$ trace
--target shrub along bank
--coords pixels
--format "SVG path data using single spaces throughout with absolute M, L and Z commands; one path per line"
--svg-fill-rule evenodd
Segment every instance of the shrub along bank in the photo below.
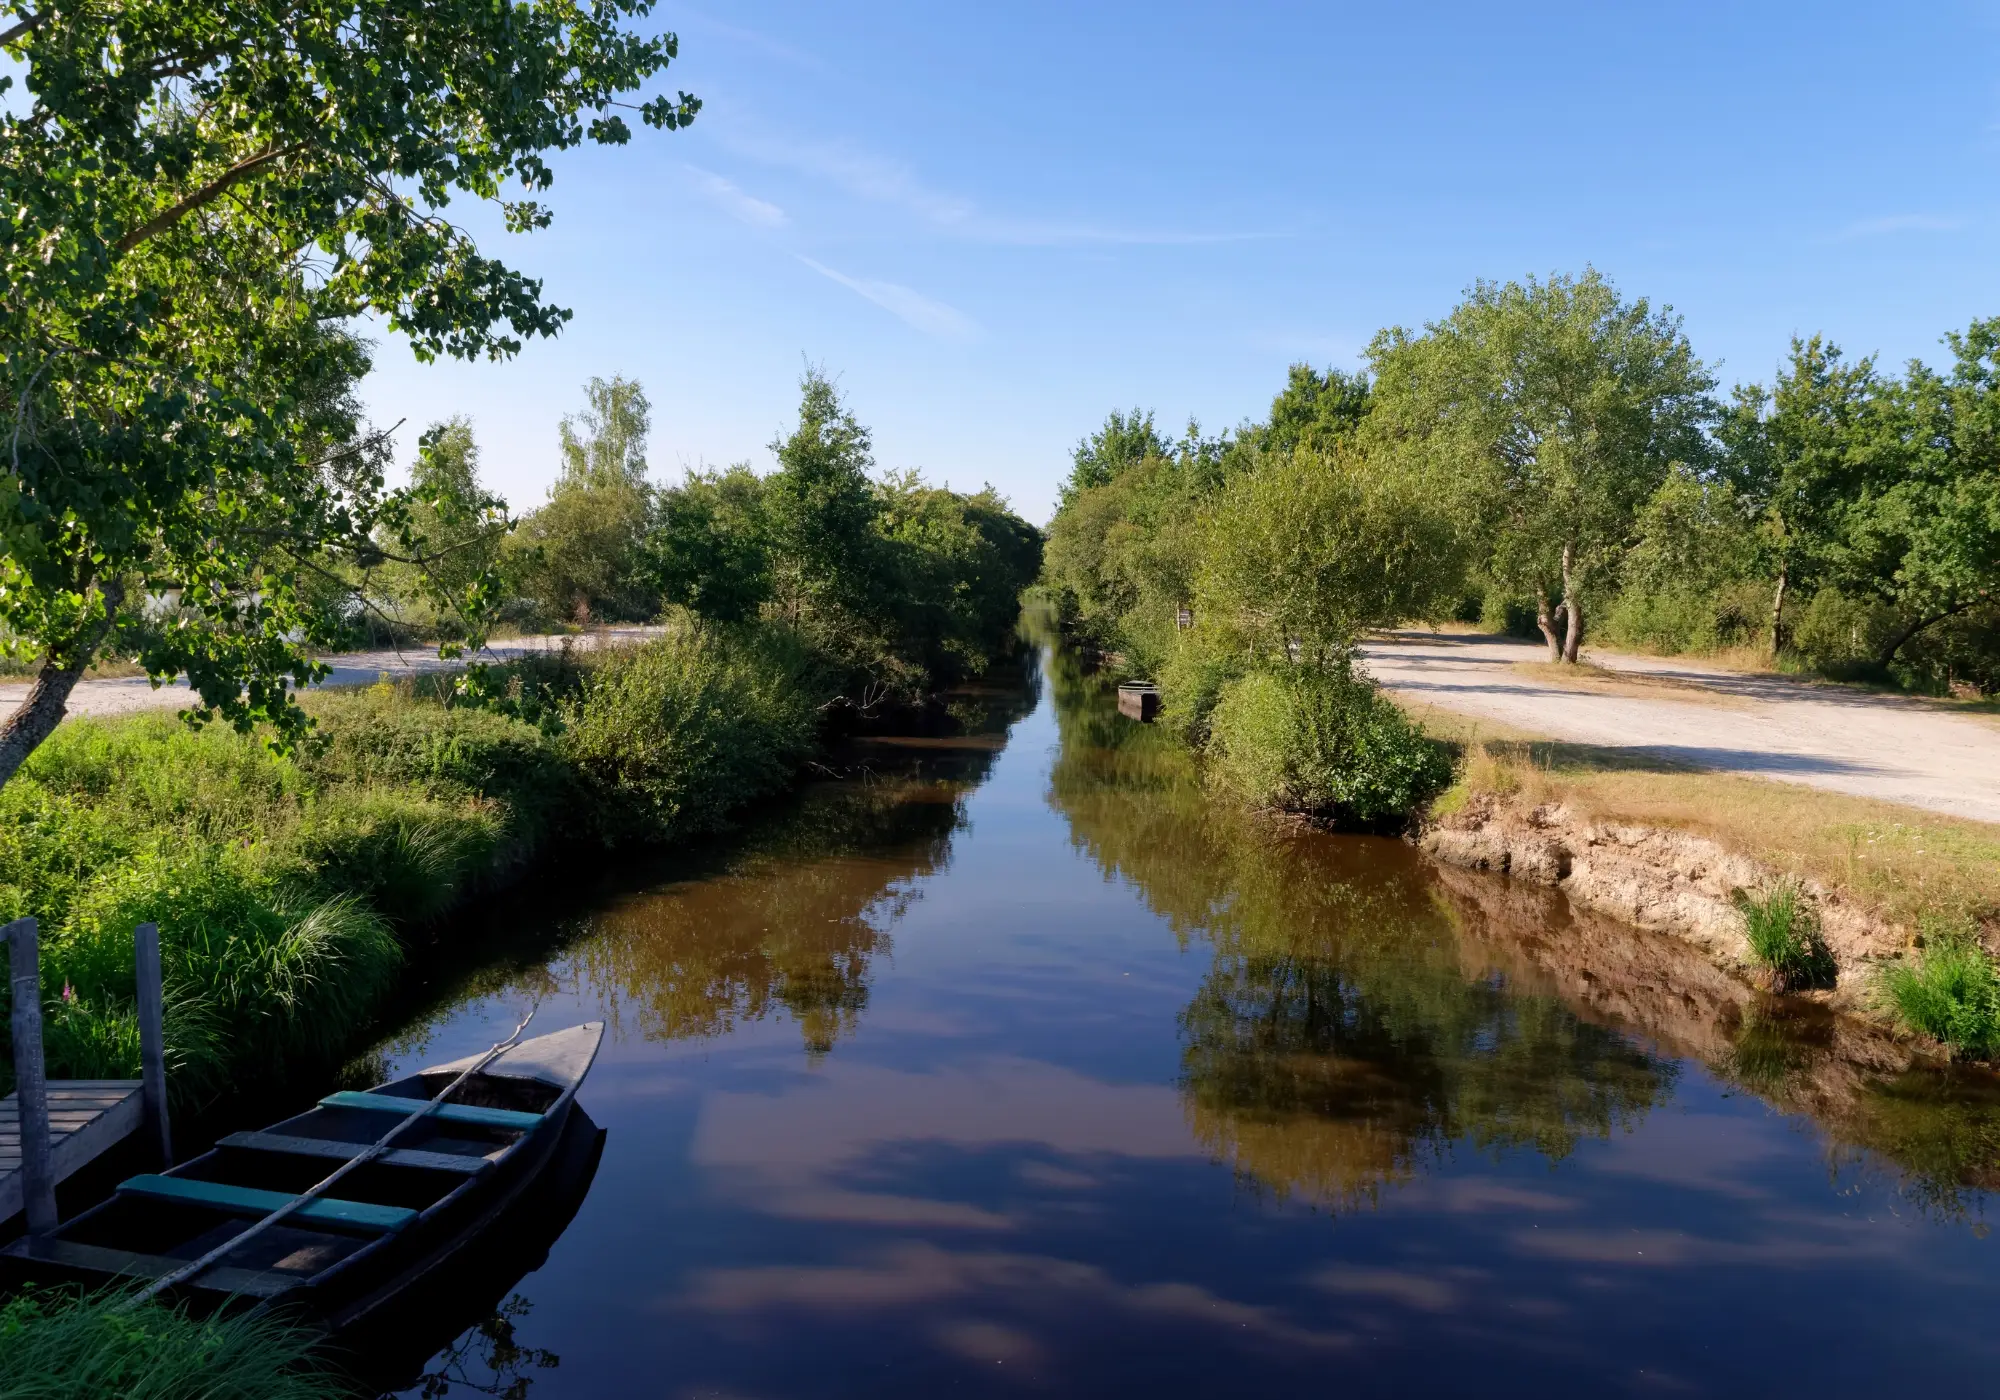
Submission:
M 435 921 L 563 840 L 598 846 L 672 842 L 724 829 L 746 806 L 790 784 L 851 707 L 840 704 L 846 659 L 825 657 L 783 624 L 707 625 L 685 622 L 650 644 L 597 658 L 554 657 L 488 676 L 500 711 L 388 684 L 309 700 L 316 722 L 311 742 L 289 757 L 223 728 L 195 731 L 163 715 L 64 724 L 0 793 L 0 915 L 40 919 L 50 1072 L 65 1077 L 133 1077 L 139 1068 L 130 933 L 146 919 L 161 926 L 170 1080 L 177 1099 L 198 1106 L 251 1082 L 319 1070 L 353 1046 L 397 981 L 405 933 Z

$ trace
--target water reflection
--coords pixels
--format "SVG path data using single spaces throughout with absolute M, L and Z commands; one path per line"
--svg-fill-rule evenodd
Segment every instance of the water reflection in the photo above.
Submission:
M 1119 719 L 1095 679 L 1054 657 L 1043 706 L 1002 745 L 1031 697 L 984 701 L 959 733 L 864 745 L 785 812 L 726 848 L 677 856 L 535 918 L 542 945 L 512 944 L 458 979 L 396 1058 L 484 1047 L 532 995 L 556 1018 L 610 1017 L 616 1030 L 582 1099 L 612 1130 L 600 1179 L 542 1271 L 509 1287 L 534 1306 L 484 1321 L 423 1369 L 454 1389 L 533 1382 L 535 1400 L 604 1395 L 1219 1394 L 1340 1384 L 1356 1393 L 1879 1388 L 1892 1359 L 1910 1384 L 1940 1385 L 2000 1366 L 2000 1343 L 1974 1324 L 1996 1301 L 1987 1241 L 1904 1210 L 1977 1218 L 1996 1158 L 1986 1078 L 1931 1073 L 1862 1027 L 1757 997 L 1677 942 L 1571 916 L 1547 892 L 1426 867 L 1406 845 L 1276 828 L 1204 802 L 1197 774 L 1169 735 Z
M 1467 975 L 1454 921 L 1423 870 L 1394 842 L 1343 840 L 1279 828 L 1206 800 L 1185 751 L 1156 728 L 1106 723 L 1096 682 L 1060 656 L 1051 664 L 1064 745 L 1051 775 L 1050 798 L 1080 845 L 1109 874 L 1132 882 L 1173 929 L 1210 947 L 1213 965 L 1179 1020 L 1184 1048 L 1180 1084 L 1189 1123 L 1198 1141 L 1265 1188 L 1338 1208 L 1366 1200 L 1454 1151 L 1493 1152 L 1526 1147 L 1558 1161 L 1584 1136 L 1604 1137 L 1664 1100 L 1674 1067 L 1617 1032 L 1581 1020 L 1555 996 L 1524 994 L 1501 976 Z

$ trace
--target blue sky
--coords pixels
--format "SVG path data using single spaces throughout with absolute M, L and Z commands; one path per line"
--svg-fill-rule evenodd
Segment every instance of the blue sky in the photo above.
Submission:
M 1947 0 L 1929 4 L 1109 4 L 705 3 L 663 4 L 645 23 L 679 32 L 683 54 L 666 81 L 705 100 L 694 127 L 558 157 L 552 230 L 508 238 L 467 208 L 453 212 L 576 314 L 565 333 L 505 364 L 422 366 L 387 338 L 365 392 L 378 421 L 404 420 L 405 454 L 423 423 L 457 412 L 473 417 L 489 478 L 519 510 L 538 504 L 555 470 L 556 426 L 588 376 L 624 373 L 643 382 L 654 404 L 653 466 L 663 481 L 690 465 L 748 460 L 763 470 L 807 360 L 837 376 L 887 468 L 914 467 L 962 489 L 992 482 L 1032 519 L 1046 520 L 1072 444 L 1114 407 L 1151 406 L 1173 427 L 1196 415 L 1210 431 L 1262 414 L 1292 360 L 1352 367 L 1377 328 L 1438 318 L 1471 281 L 1599 267 L 1628 294 L 1672 304 L 1725 382 L 1768 378 L 1793 333 L 1827 332 L 1850 351 L 1935 358 L 1940 333 L 2000 307 L 2000 7 Z

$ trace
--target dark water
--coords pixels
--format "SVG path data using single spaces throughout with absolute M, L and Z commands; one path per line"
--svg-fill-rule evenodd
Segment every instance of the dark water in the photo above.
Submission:
M 539 1268 L 507 1287 L 543 1250 L 481 1266 L 502 1311 L 434 1357 L 406 1394 L 558 1397 L 1550 1393 L 1837 1394 L 1990 1391 L 2000 1358 L 2000 1269 L 1984 1224 L 2000 1143 L 1992 1081 L 1906 1069 L 1902 1053 L 1854 1028 L 1765 1006 L 1665 940 L 1575 922 L 1527 890 L 1430 871 L 1393 841 L 1281 832 L 1206 804 L 1166 736 L 1117 718 L 1108 695 L 1058 656 L 1037 686 L 965 700 L 970 739 L 875 746 L 867 779 L 825 783 L 709 868 L 627 869 L 593 892 L 534 897 L 495 915 L 493 964 L 466 974 L 427 1019 L 384 1051 L 393 1069 L 484 1048 L 538 1001 L 537 1030 L 603 1017 L 613 1032 L 580 1101 L 608 1132 L 589 1192 Z

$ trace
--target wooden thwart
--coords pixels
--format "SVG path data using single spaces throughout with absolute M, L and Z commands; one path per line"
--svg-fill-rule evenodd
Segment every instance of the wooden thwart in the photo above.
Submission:
M 448 1123 L 522 1131 L 531 1130 L 541 1122 L 541 1115 L 510 1110 L 467 1105 L 446 1104 L 433 1109 L 429 1116 Z M 425 1101 L 361 1091 L 340 1091 L 323 1097 L 319 1102 L 324 1107 L 368 1110 L 406 1116 Z
M 18 1243 L 9 1250 L 17 1257 L 85 1272 L 118 1274 L 137 1281 L 157 1279 L 181 1267 L 187 1261 L 177 1258 L 145 1254 L 57 1239 L 30 1239 Z M 297 1276 L 280 1272 L 219 1266 L 208 1271 L 197 1286 L 228 1294 L 264 1298 L 276 1296 L 297 1284 Z
M 148 1174 L 130 1178 L 118 1185 L 119 1193 L 141 1195 L 238 1214 L 263 1216 L 289 1206 L 292 1217 L 315 1226 L 332 1226 L 373 1233 L 388 1233 L 403 1229 L 416 1219 L 418 1212 L 407 1208 L 324 1197 L 293 1205 L 297 1198 L 288 1193 L 189 1178 Z
M 369 1144 L 256 1131 L 234 1133 L 219 1139 L 218 1146 L 346 1161 L 361 1155 L 368 1150 Z M 375 1159 L 387 1165 L 474 1175 L 486 1170 L 491 1164 L 482 1156 L 409 1149 L 391 1149 Z

